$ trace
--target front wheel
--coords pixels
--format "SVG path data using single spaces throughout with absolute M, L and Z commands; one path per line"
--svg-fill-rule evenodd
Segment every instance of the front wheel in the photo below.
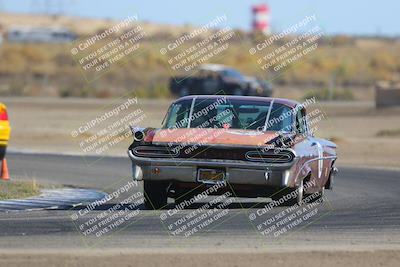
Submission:
M 147 209 L 154 210 L 159 209 L 167 205 L 167 188 L 165 183 L 156 181 L 151 181 L 145 180 L 143 181 L 144 193 L 144 204 L 146 208 Z

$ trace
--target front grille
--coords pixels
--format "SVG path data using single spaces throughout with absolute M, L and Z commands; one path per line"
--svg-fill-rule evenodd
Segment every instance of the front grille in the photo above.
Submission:
M 168 158 L 201 159 L 231 160 L 272 163 L 289 163 L 295 158 L 294 154 L 288 150 L 280 150 L 276 152 L 272 150 L 265 151 L 257 150 L 253 148 L 241 148 L 209 146 L 198 146 L 195 145 L 191 146 L 178 147 L 156 146 L 142 146 L 134 148 L 133 151 L 134 155 L 139 157 L 162 158 Z
M 135 156 L 142 157 L 153 157 L 155 158 L 160 157 L 164 158 L 169 157 L 176 157 L 177 155 L 177 153 L 176 153 L 167 147 L 163 147 L 145 146 L 140 146 L 133 149 L 133 153 Z
M 245 154 L 250 150 L 245 148 L 223 148 L 211 146 L 203 146 L 195 148 L 195 147 L 188 146 L 180 150 L 179 158 L 184 158 L 208 159 L 233 160 L 246 160 Z

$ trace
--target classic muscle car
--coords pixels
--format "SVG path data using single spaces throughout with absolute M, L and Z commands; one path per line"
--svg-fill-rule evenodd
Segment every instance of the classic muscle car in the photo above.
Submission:
M 322 201 L 324 189 L 332 189 L 334 176 L 338 172 L 335 166 L 336 154 L 336 145 L 330 141 L 314 137 L 309 125 L 309 121 L 304 104 L 285 99 L 243 96 L 201 96 L 185 96 L 172 103 L 160 128 L 132 128 L 134 142 L 128 148 L 128 154 L 132 161 L 133 179 L 144 181 L 145 206 L 150 209 L 159 209 L 166 205 L 168 197 L 174 198 L 176 203 L 180 203 L 216 184 L 221 185 L 212 193 L 218 195 L 229 191 L 238 197 L 270 197 L 281 205 L 289 205 L 302 204 L 306 196 L 315 195 L 315 200 Z

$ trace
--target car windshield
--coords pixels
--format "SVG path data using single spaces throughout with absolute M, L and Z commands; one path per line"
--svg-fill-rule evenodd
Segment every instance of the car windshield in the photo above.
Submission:
M 239 72 L 233 69 L 222 70 L 223 76 L 239 79 L 237 80 L 245 80 L 243 75 Z
M 276 131 L 292 132 L 292 115 L 291 108 L 281 104 L 271 102 L 237 99 L 229 99 L 225 97 L 215 98 L 206 99 L 202 98 L 182 100 L 172 104 L 167 115 L 167 118 L 163 126 L 165 128 L 225 128 L 249 130 Z

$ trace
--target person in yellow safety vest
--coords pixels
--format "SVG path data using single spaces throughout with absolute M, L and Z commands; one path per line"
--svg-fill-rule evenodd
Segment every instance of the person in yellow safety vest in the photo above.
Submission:
M 6 150 L 10 136 L 11 129 L 8 118 L 7 110 L 6 106 L 2 103 L 0 103 L 0 161 L 2 161 L 3 160 L 5 156 Z

